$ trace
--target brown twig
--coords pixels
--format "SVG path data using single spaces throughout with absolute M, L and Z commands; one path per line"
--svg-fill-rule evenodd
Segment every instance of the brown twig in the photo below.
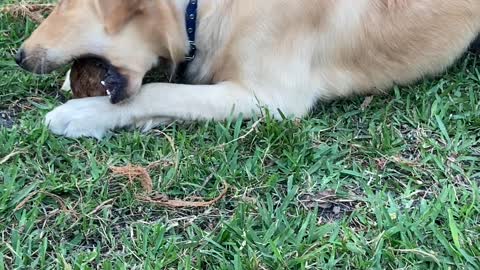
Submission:
M 37 191 L 33 192 L 26 197 L 15 207 L 14 212 L 15 212 L 23 208 L 33 197 L 39 193 L 40 192 Z
M 22 151 L 15 151 L 11 153 L 4 157 L 0 159 L 0 165 L 2 165 L 7 162 L 12 158 L 17 155 L 20 154 L 25 153 Z
M 176 200 L 178 199 L 170 200 L 166 195 L 158 196 L 142 195 L 138 195 L 137 198 L 140 201 L 148 203 L 152 203 L 160 206 L 172 208 L 202 208 L 211 206 L 219 201 L 224 197 L 225 197 L 228 191 L 228 186 L 225 182 L 224 189 L 221 194 L 217 197 L 211 200 L 207 201 L 196 201 Z M 163 163 L 158 162 L 155 162 L 145 168 L 140 166 L 134 166 L 130 165 L 122 167 L 111 167 L 113 174 L 119 176 L 124 176 L 128 178 L 130 184 L 133 184 L 135 180 L 139 181 L 147 194 L 151 194 L 153 191 L 153 183 L 147 169 L 150 169 Z
M 100 211 L 107 205 L 111 203 L 116 199 L 113 198 L 108 200 L 107 200 L 102 203 L 99 205 L 93 210 L 87 214 L 87 216 L 91 216 L 91 215 L 95 214 Z
M 162 198 L 158 199 L 150 197 L 142 196 L 137 196 L 137 200 L 138 199 L 143 202 L 155 204 L 163 207 L 174 208 L 202 208 L 209 207 L 215 204 L 225 197 L 228 191 L 228 185 L 225 183 L 224 189 L 220 195 L 213 199 L 208 201 L 190 201 L 180 200 L 174 199 L 176 200 L 171 200 L 167 198 Z
M 260 119 L 253 123 L 249 130 L 244 134 L 233 140 L 219 145 L 214 147 L 214 149 L 222 149 L 226 146 L 233 143 L 243 140 L 246 138 L 251 134 L 257 130 L 256 128 L 265 120 L 264 118 L 260 118 Z

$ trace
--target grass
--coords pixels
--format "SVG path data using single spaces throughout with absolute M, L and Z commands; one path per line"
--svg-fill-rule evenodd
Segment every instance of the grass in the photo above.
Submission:
M 0 128 L 0 269 L 336 269 L 480 269 L 480 90 L 480 74 L 475 56 L 467 56 L 441 77 L 423 81 L 414 86 L 393 89 L 390 95 L 375 98 L 368 107 L 362 108 L 363 98 L 319 104 L 312 116 L 299 120 L 272 121 L 268 116 L 255 126 L 255 120 L 178 124 L 144 134 L 137 132 L 120 132 L 100 142 L 90 139 L 71 140 L 51 135 L 41 122 L 45 114 L 70 96 L 58 91 L 62 77 L 60 73 L 45 77 L 34 76 L 18 70 L 10 56 L 34 28 L 34 23 L 0 15 L 0 109 L 4 124 Z M 163 166 L 151 170 L 155 192 L 174 198 L 200 197 L 214 198 L 221 193 L 225 181 L 230 187 L 227 196 L 214 206 L 204 209 L 169 209 L 137 201 L 135 196 L 143 191 L 138 185 L 130 186 L 125 178 L 113 176 L 108 167 L 132 164 L 144 166 L 161 159 Z M 6 118 L 14 125 L 7 129 Z

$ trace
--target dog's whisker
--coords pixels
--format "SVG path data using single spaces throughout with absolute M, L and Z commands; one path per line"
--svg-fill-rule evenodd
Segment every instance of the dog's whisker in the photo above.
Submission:
M 39 67 L 40 63 L 36 63 L 33 69 L 33 71 L 37 71 Z
M 41 65 L 41 74 L 45 74 L 45 58 L 42 58 Z
M 22 65 L 27 61 L 33 57 L 30 55 L 26 57 L 21 61 L 21 65 Z

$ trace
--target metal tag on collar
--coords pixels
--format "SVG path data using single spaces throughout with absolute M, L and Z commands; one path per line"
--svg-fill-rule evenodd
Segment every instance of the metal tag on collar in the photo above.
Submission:
M 185 57 L 185 61 L 190 62 L 194 60 L 196 55 L 196 45 L 194 41 L 189 41 L 190 46 L 190 50 L 188 55 L 186 56 Z

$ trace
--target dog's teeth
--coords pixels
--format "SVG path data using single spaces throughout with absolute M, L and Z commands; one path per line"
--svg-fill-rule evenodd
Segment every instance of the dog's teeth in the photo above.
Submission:
M 105 81 L 101 81 L 101 83 L 100 81 L 101 85 L 106 86 L 106 85 Z
M 111 94 L 110 90 L 107 89 L 106 92 L 108 96 L 111 96 Z

